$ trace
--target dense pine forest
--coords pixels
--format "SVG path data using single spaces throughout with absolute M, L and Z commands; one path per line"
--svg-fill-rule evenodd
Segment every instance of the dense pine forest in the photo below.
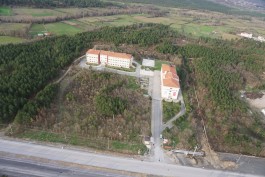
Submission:
M 158 51 L 165 53 L 179 54 L 188 61 L 190 69 L 189 74 L 192 79 L 194 88 L 185 88 L 197 93 L 198 100 L 194 101 L 192 106 L 195 110 L 192 115 L 199 120 L 203 118 L 206 122 L 206 127 L 211 144 L 215 150 L 222 151 L 227 151 L 248 154 L 265 156 L 264 148 L 265 134 L 265 127 L 264 123 L 261 119 L 260 114 L 254 110 L 253 112 L 247 103 L 240 98 L 240 90 L 250 89 L 255 92 L 259 92 L 264 86 L 265 52 L 265 47 L 264 43 L 259 43 L 249 40 L 225 41 L 214 39 L 201 38 L 193 41 L 193 44 L 188 44 L 184 46 L 178 47 L 167 42 L 163 45 L 157 47 Z
M 1 5 L 20 6 L 30 6 L 40 8 L 59 7 L 104 7 L 108 5 L 111 5 L 111 3 L 101 2 L 103 1 L 97 0 L 0 0 L 0 7 Z

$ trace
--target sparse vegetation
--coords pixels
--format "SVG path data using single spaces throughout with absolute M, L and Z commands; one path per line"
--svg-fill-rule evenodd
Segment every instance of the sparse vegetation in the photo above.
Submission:
M 194 125 L 194 120 L 192 120 L 192 117 L 187 117 L 189 116 L 185 115 L 181 117 L 174 122 L 174 127 L 170 129 L 165 129 L 163 133 L 163 137 L 168 139 L 169 141 L 170 142 L 166 145 L 169 146 L 173 147 L 171 148 L 186 149 L 190 150 L 193 149 L 196 145 L 197 144 L 196 135 L 193 127 Z
M 179 103 L 169 102 L 163 101 L 163 122 L 166 122 L 172 118 L 180 111 L 180 106 L 181 108 L 180 101 Z
M 40 141 L 46 142 L 61 143 L 66 145 L 70 145 L 85 146 L 91 148 L 95 148 L 101 150 L 106 150 L 131 154 L 139 154 L 137 153 L 143 154 L 147 151 L 146 146 L 141 143 L 134 143 L 115 141 L 104 138 L 88 138 L 72 134 L 70 135 L 65 134 L 61 134 L 49 131 L 33 129 L 29 129 L 24 132 L 18 135 L 17 137 L 22 138 Z
M 138 135 L 150 136 L 150 100 L 142 96 L 143 92 L 139 87 L 135 78 L 108 73 L 100 73 L 92 71 L 78 71 L 79 74 L 71 74 L 73 79 L 67 78 L 62 82 L 61 87 L 62 87 L 54 101 L 50 107 L 40 109 L 30 125 L 39 129 L 44 130 L 44 132 L 38 131 L 35 136 L 32 132 L 21 134 L 25 138 L 31 138 L 46 141 L 50 141 L 82 145 L 83 137 L 85 142 L 84 145 L 92 147 L 89 142 L 93 140 L 93 146 L 99 146 L 105 144 L 102 148 L 112 150 L 133 153 L 145 153 L 144 145 L 141 145 L 142 137 Z M 63 89 L 65 83 L 69 79 L 73 81 Z M 67 141 L 63 135 L 68 137 Z M 61 100 L 58 104 L 57 100 Z M 107 144 L 109 140 L 109 145 Z

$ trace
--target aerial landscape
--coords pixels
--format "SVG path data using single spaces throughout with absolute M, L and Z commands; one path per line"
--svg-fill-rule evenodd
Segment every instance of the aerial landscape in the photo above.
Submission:
M 265 176 L 265 0 L 83 0 L 0 0 L 0 177 L 81 176 L 185 176 L 190 177 L 218 176 L 240 177 Z

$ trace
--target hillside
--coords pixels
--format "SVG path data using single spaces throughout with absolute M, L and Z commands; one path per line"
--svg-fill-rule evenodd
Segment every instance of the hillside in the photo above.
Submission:
M 26 44 L 0 46 L 1 66 L 0 90 L 1 94 L 0 115 L 2 123 L 10 123 L 15 119 L 16 124 L 31 126 L 44 127 L 60 133 L 76 133 L 88 136 L 94 132 L 97 136 L 123 141 L 140 141 L 138 135 L 148 134 L 149 128 L 145 129 L 141 126 L 146 127 L 148 114 L 137 109 L 142 106 L 146 112 L 149 108 L 145 106 L 146 99 L 140 99 L 141 93 L 134 90 L 127 92 L 133 82 L 129 79 L 114 75 L 98 74 L 89 73 L 78 75 L 62 95 L 59 108 L 55 105 L 50 108 L 53 96 L 57 93 L 56 88 L 47 84 L 59 75 L 60 70 L 70 65 L 74 58 L 83 54 L 86 49 L 91 47 L 95 43 L 113 45 L 116 51 L 130 52 L 138 57 L 150 54 L 154 57 L 162 56 L 166 60 L 175 61 L 182 58 L 182 64 L 178 67 L 184 98 L 189 111 L 184 117 L 175 123 L 176 127 L 169 133 L 173 134 L 172 139 L 177 136 L 187 137 L 190 142 L 186 142 L 185 138 L 178 138 L 179 147 L 192 149 L 195 144 L 200 144 L 204 126 L 201 121 L 204 120 L 208 138 L 211 146 L 214 150 L 264 156 L 265 124 L 259 111 L 249 106 L 240 96 L 240 91 L 258 92 L 264 89 L 265 81 L 264 73 L 265 63 L 265 44 L 243 39 L 229 41 L 217 39 L 203 38 L 196 38 L 178 33 L 168 26 L 152 24 L 138 24 L 133 26 L 111 27 L 105 27 L 97 31 L 83 33 L 73 36 L 65 36 L 49 38 Z M 126 131 L 114 131 L 112 120 L 120 120 L 119 127 Z M 133 120 L 139 120 L 141 114 L 145 116 L 140 126 Z M 136 128 L 137 132 L 132 132 L 132 127 Z M 133 112 L 132 118 L 126 117 Z M 105 129 L 113 133 L 106 134 Z M 126 120 L 133 122 L 126 125 Z M 109 83 L 110 89 L 104 82 Z M 89 113 L 92 117 L 86 117 Z M 120 93 L 124 96 L 119 97 Z
M 150 136 L 150 120 L 151 114 L 150 106 L 151 104 L 149 98 L 145 98 L 135 78 L 108 73 L 101 73 L 90 71 L 82 71 L 78 69 L 71 72 L 68 77 L 61 82 L 59 90 L 50 107 L 39 110 L 34 122 L 30 126 L 35 127 L 35 131 L 29 129 L 18 136 L 45 141 L 50 141 L 54 138 L 63 134 L 71 139 L 75 137 L 75 144 L 82 144 L 82 141 L 88 141 L 87 147 L 95 147 L 105 150 L 106 146 L 100 148 L 100 145 L 106 144 L 109 139 L 111 143 L 109 148 L 116 151 L 121 148 L 117 145 L 130 147 L 133 144 L 141 149 L 142 136 Z M 126 150 L 130 153 L 137 153 L 138 149 L 133 150 L 125 147 L 120 150 Z M 52 132 L 49 137 L 40 134 L 45 133 Z M 46 131 L 36 131 L 36 128 Z M 92 141 L 94 145 L 89 145 Z M 71 141 L 67 143 L 72 144 Z

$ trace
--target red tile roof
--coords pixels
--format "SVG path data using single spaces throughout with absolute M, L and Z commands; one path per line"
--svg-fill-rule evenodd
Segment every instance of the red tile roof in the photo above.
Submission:
M 99 55 L 100 54 L 100 50 L 89 49 L 87 52 L 89 54 Z
M 132 57 L 132 55 L 124 53 L 123 53 L 110 52 L 109 51 L 108 56 L 120 58 L 125 59 L 131 59 Z
M 171 87 L 180 88 L 179 79 L 179 78 L 176 72 L 176 68 L 172 66 L 164 64 L 162 64 L 162 69 L 161 67 L 162 72 L 162 76 L 161 76 L 163 80 L 162 79 L 163 83 L 163 86 Z
M 91 54 L 100 55 L 98 54 L 107 55 L 113 57 L 115 57 L 125 59 L 131 59 L 132 57 L 132 55 L 124 53 L 110 52 L 111 51 L 98 50 L 90 49 L 86 52 L 89 54 Z
M 109 51 L 106 51 L 102 50 L 101 49 L 100 54 L 105 55 L 109 55 Z

